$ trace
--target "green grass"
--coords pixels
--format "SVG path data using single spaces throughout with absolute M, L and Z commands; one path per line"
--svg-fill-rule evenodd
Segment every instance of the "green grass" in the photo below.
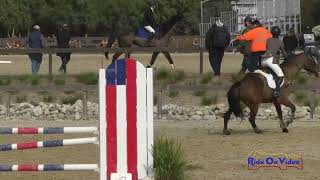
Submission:
M 203 75 L 202 74 L 201 81 L 200 80 L 201 84 L 208 84 L 212 79 L 212 75 L 213 77 L 212 73 L 207 73 Z
M 39 85 L 40 79 L 40 77 L 38 76 L 32 76 L 31 79 L 31 85 Z
M 216 95 L 214 96 L 206 96 L 202 97 L 201 104 L 205 106 L 209 106 L 217 103 L 218 101 L 218 96 Z
M 198 91 L 194 91 L 193 94 L 195 96 L 199 97 L 203 97 L 206 93 L 206 91 L 200 90 L 196 90 Z
M 28 84 L 29 80 L 30 82 L 31 76 L 32 75 L 28 75 L 26 74 L 24 75 L 18 75 L 17 78 L 20 83 L 24 84 Z
M 65 85 L 66 83 L 66 76 L 64 75 L 59 75 L 61 76 L 57 76 L 54 80 L 54 84 L 57 85 Z
M 177 91 L 171 91 L 173 90 L 170 91 L 168 96 L 171 98 L 174 98 L 178 96 L 179 94 L 179 92 Z
M 167 80 L 169 78 L 169 74 L 170 74 L 168 70 L 166 69 L 158 69 L 160 70 L 156 71 L 156 80 Z
M 62 103 L 63 104 L 68 104 L 73 105 L 77 100 L 82 99 L 82 96 L 79 94 L 73 94 L 75 95 L 71 95 L 63 97 L 61 101 Z
M 78 75 L 75 76 L 75 77 L 77 81 L 77 82 L 87 85 L 97 85 L 98 83 L 99 77 L 100 76 L 96 73 L 89 72 L 91 73 L 86 73 Z
M 182 180 L 186 179 L 186 171 L 188 166 L 186 161 L 185 158 L 184 151 L 182 148 L 181 143 L 171 138 L 157 137 L 155 140 L 153 148 L 153 152 L 152 152 L 154 160 L 154 170 L 155 180 Z

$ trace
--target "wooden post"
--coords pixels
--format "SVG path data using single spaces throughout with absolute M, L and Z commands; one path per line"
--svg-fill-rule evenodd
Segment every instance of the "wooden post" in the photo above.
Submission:
M 11 94 L 9 91 L 6 96 L 6 117 L 9 118 L 10 116 L 10 110 L 11 98 Z
M 48 54 L 49 56 L 49 77 L 52 77 L 52 67 L 53 69 L 52 64 L 52 52 L 49 48 Z
M 200 74 L 203 74 L 203 50 L 200 46 Z
M 87 91 L 83 91 L 82 93 L 82 97 L 83 109 L 83 118 L 84 120 L 88 120 L 88 113 L 87 108 L 88 110 L 87 106 L 88 98 L 88 92 Z
M 315 108 L 316 104 L 315 99 L 316 95 L 314 91 L 312 91 L 309 96 L 310 104 L 310 119 L 313 120 L 314 118 L 315 110 L 316 106 Z
M 163 101 L 162 103 L 163 98 L 162 100 L 163 91 L 161 89 L 160 93 L 156 94 L 158 95 L 157 100 L 157 109 L 158 113 L 157 114 L 159 120 L 163 119 L 162 118 L 162 107 L 163 103 L 162 105 Z

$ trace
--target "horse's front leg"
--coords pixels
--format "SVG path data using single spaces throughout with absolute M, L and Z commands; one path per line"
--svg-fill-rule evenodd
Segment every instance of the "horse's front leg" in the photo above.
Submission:
M 285 106 L 290 108 L 291 109 L 291 113 L 289 115 L 289 120 L 285 122 L 285 126 L 288 127 L 290 123 L 291 124 L 293 122 L 295 114 L 296 109 L 295 105 L 291 102 L 287 96 L 281 96 L 278 100 L 279 103 Z
M 280 127 L 281 127 L 283 132 L 288 133 L 288 130 L 284 123 L 283 118 L 281 106 L 282 105 L 277 102 L 274 103 L 278 116 L 278 117 L 280 121 Z
M 249 121 L 251 123 L 252 127 L 253 128 L 255 133 L 259 134 L 263 133 L 262 132 L 257 126 L 255 122 L 256 116 L 258 112 L 259 104 L 255 104 L 250 106 L 249 105 L 250 110 L 250 114 Z

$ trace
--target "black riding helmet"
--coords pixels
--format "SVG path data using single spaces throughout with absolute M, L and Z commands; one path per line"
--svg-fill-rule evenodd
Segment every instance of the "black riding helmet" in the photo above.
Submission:
M 278 38 L 279 37 L 281 33 L 281 29 L 277 26 L 275 26 L 271 28 L 271 32 L 273 36 L 273 37 Z
M 147 3 L 148 6 L 151 7 L 155 7 L 156 4 L 154 0 L 148 0 Z
M 243 23 L 248 22 L 252 23 L 252 18 L 250 16 L 246 16 L 243 21 L 245 22 Z

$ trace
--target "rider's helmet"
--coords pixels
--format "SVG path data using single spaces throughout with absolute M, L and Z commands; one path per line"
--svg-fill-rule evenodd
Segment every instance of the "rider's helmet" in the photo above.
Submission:
M 148 0 L 147 3 L 148 7 L 151 8 L 152 12 L 153 11 L 155 10 L 155 6 L 156 4 L 154 0 Z
M 281 29 L 277 26 L 275 26 L 271 28 L 271 34 L 274 36 L 272 37 L 278 38 L 279 37 L 281 33 Z
M 252 18 L 250 16 L 246 16 L 243 20 L 244 23 L 248 22 L 252 23 Z

